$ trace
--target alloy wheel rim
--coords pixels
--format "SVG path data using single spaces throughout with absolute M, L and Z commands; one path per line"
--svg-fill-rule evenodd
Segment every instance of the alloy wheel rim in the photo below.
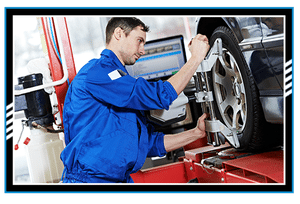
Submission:
M 241 132 L 243 131 L 246 123 L 247 117 L 246 94 L 245 89 L 245 85 L 243 81 L 240 69 L 235 59 L 231 53 L 227 49 L 223 48 L 223 56 L 218 59 L 214 66 L 212 70 L 213 85 L 215 96 L 215 101 L 221 114 L 223 120 L 225 124 L 229 129 L 234 130 Z

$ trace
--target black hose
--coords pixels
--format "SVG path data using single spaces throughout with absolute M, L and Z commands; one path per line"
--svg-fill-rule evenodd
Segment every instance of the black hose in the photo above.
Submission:
M 42 129 L 47 132 L 52 133 L 59 133 L 64 132 L 64 129 L 56 130 L 50 129 L 41 125 L 40 125 L 33 121 L 32 124 L 33 127 L 38 129 Z

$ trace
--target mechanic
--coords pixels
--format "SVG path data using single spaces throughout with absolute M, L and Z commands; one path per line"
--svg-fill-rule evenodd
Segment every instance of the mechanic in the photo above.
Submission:
M 197 126 L 193 129 L 178 134 L 168 135 L 154 131 L 154 127 L 148 123 L 144 114 L 144 110 L 163 109 L 168 109 L 170 105 L 184 89 L 209 49 L 208 39 L 202 35 L 195 36 L 189 44 L 189 49 L 191 53 L 191 57 L 180 71 L 166 81 L 149 82 L 142 78 L 135 79 L 129 75 L 124 66 L 134 64 L 144 52 L 144 45 L 146 41 L 146 33 L 150 28 L 137 18 L 111 18 L 106 27 L 106 49 L 103 50 L 99 59 L 92 59 L 80 70 L 70 85 L 65 99 L 63 121 L 66 147 L 60 155 L 65 167 L 62 178 L 64 183 L 133 183 L 130 174 L 137 172 L 144 164 L 146 157 L 162 156 L 171 151 L 179 148 L 206 136 L 204 120 L 208 115 L 202 115 L 198 120 Z

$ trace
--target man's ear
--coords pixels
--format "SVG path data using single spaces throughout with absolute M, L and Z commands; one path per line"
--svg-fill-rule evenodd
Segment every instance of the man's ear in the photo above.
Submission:
M 121 39 L 122 35 L 123 34 L 124 34 L 123 28 L 122 30 L 120 27 L 116 27 L 118 28 L 115 28 L 113 35 L 114 37 L 117 41 Z

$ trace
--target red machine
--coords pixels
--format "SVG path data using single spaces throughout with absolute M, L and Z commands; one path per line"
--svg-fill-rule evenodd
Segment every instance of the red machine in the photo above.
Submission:
M 59 50 L 59 46 L 56 29 L 59 29 L 60 36 L 61 42 L 63 46 L 63 50 L 65 62 L 68 70 L 68 82 L 67 81 L 59 86 L 55 86 L 56 93 L 58 102 L 58 111 L 59 109 L 61 119 L 62 119 L 63 107 L 65 96 L 67 92 L 68 87 L 68 83 L 72 82 L 76 74 L 76 72 L 74 60 L 71 46 L 67 27 L 66 18 L 60 17 L 55 18 L 57 22 L 54 22 L 54 18 L 50 18 L 42 17 L 41 20 L 45 37 L 50 63 L 50 68 L 52 76 L 53 81 L 57 81 L 63 78 L 64 74 L 63 73 L 62 63 L 59 58 L 56 51 L 55 44 Z M 54 32 L 53 31 L 53 36 L 51 32 L 47 23 L 52 23 Z M 54 37 L 55 45 L 53 42 L 52 37 Z
M 142 170 L 136 173 L 131 175 L 135 183 L 224 183 L 284 183 L 284 151 L 280 149 L 268 152 L 254 154 L 252 153 L 242 153 L 231 147 L 228 143 L 219 146 L 207 145 L 213 143 L 213 141 L 209 141 L 205 138 L 196 142 L 194 147 L 185 147 L 185 156 L 180 158 L 178 162 Z M 72 81 L 76 74 L 71 46 L 70 42 L 65 18 L 57 18 L 56 23 L 57 28 L 53 29 L 60 29 L 61 37 L 66 63 L 68 67 L 69 81 Z M 51 41 L 51 34 L 45 25 L 48 19 L 42 18 L 42 21 L 50 60 L 50 64 L 53 81 L 61 79 L 63 75 L 62 68 Z M 58 107 L 62 118 L 63 103 L 68 86 L 67 82 L 55 87 L 58 100 Z M 236 141 L 235 136 L 226 138 L 232 140 L 233 145 Z M 211 130 L 216 123 L 207 123 Z M 215 49 L 221 49 L 216 44 Z M 205 98 L 209 100 L 209 94 Z M 58 40 L 56 34 L 54 39 Z M 240 144 L 236 143 L 237 148 Z M 51 18 L 52 22 L 55 19 Z M 206 69 L 204 66 L 202 70 Z
M 131 175 L 135 183 L 186 183 L 190 182 L 195 183 L 284 183 L 284 177 L 283 150 L 279 150 L 257 154 L 239 153 L 227 143 L 218 147 L 214 147 L 210 145 L 185 151 L 185 157 L 179 159 L 179 162 L 175 163 L 143 170 Z

